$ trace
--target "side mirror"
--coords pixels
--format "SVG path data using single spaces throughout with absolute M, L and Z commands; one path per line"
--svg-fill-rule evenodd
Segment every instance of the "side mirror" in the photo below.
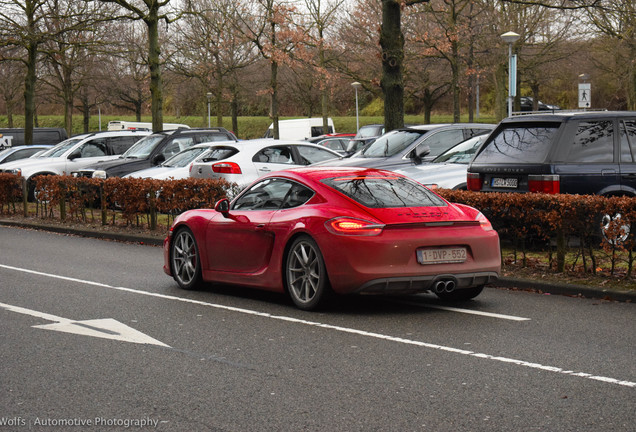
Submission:
M 229 212 L 230 207 L 229 200 L 226 198 L 220 199 L 222 200 L 217 201 L 214 207 L 215 210 L 225 215 Z
M 420 149 L 416 148 L 416 152 L 415 156 L 420 158 L 425 156 L 429 154 L 431 151 L 430 147 L 428 146 L 424 146 Z
M 164 155 L 163 154 L 159 154 L 152 158 L 152 164 L 154 165 L 158 165 L 166 160 Z
M 81 157 L 81 152 L 78 150 L 68 156 L 69 161 L 70 160 L 73 160 Z

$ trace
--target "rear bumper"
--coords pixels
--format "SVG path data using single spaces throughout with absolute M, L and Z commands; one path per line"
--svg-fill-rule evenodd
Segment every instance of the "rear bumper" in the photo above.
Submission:
M 450 281 L 454 282 L 454 289 L 462 289 L 476 287 L 495 282 L 499 277 L 498 272 L 479 272 L 475 273 L 455 274 L 445 274 L 411 277 L 396 277 L 376 279 L 369 281 L 361 286 L 356 292 L 360 294 L 402 294 L 432 291 L 438 282 L 443 281 Z

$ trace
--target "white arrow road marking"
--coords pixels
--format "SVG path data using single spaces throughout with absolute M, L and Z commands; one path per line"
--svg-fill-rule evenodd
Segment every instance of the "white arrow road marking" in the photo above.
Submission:
M 61 317 L 16 306 L 0 303 L 0 307 L 13 312 L 28 315 L 55 322 L 54 324 L 37 325 L 31 327 L 42 329 L 102 338 L 134 343 L 154 345 L 165 347 L 169 346 L 134 329 L 111 318 L 80 321 L 76 321 Z

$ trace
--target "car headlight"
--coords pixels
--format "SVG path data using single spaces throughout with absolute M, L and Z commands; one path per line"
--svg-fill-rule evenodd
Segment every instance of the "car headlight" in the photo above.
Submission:
M 12 169 L 8 171 L 11 174 L 13 174 L 17 176 L 21 176 L 22 174 L 22 173 L 21 169 L 17 168 L 16 169 Z
M 107 175 L 106 171 L 102 170 L 95 170 L 92 175 L 93 178 L 107 179 Z

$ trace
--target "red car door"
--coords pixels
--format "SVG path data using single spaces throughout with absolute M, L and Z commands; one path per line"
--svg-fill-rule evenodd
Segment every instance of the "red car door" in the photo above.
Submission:
M 208 266 L 210 270 L 243 273 L 252 273 L 257 272 L 267 266 L 272 250 L 274 239 L 273 234 L 266 229 L 274 211 L 270 210 L 233 210 L 225 217 L 219 213 L 208 225 L 206 238 L 208 243 L 206 247 L 208 258 Z

